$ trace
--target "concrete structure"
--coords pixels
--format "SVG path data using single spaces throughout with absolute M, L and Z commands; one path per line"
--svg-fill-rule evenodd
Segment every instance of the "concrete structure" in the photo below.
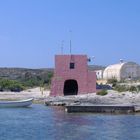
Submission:
M 92 104 L 94 105 L 73 105 L 65 106 L 65 111 L 69 113 L 73 113 L 78 112 L 76 113 L 86 112 L 101 113 L 132 113 L 136 112 L 136 110 L 135 106 L 131 105 L 104 105 L 100 104 L 102 105 L 98 105 Z
M 130 79 L 134 80 L 132 79 L 136 79 L 140 78 L 140 66 L 134 62 L 120 62 L 120 63 L 108 66 L 104 71 L 103 74 L 103 79 L 106 80 L 114 78 L 118 80 L 118 81 L 123 80 Z
M 63 95 L 73 95 L 91 93 L 96 92 L 96 75 L 94 71 L 90 71 L 88 70 L 87 61 L 87 56 L 85 55 L 56 55 L 55 58 L 55 67 L 54 76 L 52 80 L 51 89 L 51 94 L 52 96 Z

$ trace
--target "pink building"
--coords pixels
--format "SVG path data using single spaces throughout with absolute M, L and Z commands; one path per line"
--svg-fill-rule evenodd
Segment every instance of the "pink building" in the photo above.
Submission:
M 55 96 L 59 95 L 63 96 L 64 95 L 73 95 L 91 93 L 96 92 L 96 76 L 95 72 L 91 71 L 88 70 L 87 60 L 87 56 L 85 55 L 56 55 L 55 58 L 55 67 L 54 76 L 52 80 L 51 89 L 51 96 Z

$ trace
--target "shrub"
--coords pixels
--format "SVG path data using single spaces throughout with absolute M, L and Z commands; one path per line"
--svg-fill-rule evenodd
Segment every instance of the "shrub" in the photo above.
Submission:
M 35 75 L 30 72 L 26 72 L 25 75 L 25 76 L 18 77 L 16 80 L 12 80 L 3 78 L 0 78 L 0 91 L 20 91 L 26 88 L 39 87 L 45 87 L 49 88 L 51 83 L 51 80 L 53 76 L 53 72 L 49 71 L 51 72 L 44 72 L 40 74 L 35 74 Z
M 138 85 L 137 87 L 138 93 L 140 90 L 140 85 Z
M 130 93 L 131 92 L 137 92 L 138 91 L 137 88 L 138 87 L 132 86 L 129 88 Z
M 31 87 L 40 86 L 42 81 L 41 80 L 37 80 L 37 78 L 30 78 L 32 79 L 28 79 L 23 82 L 22 82 L 25 87 Z
M 117 79 L 113 78 L 112 79 L 108 79 L 107 83 L 110 84 L 116 84 L 118 82 Z
M 19 92 L 25 89 L 23 85 L 17 82 L 13 83 L 9 86 L 9 88 L 10 90 L 15 92 Z
M 123 85 L 117 85 L 114 87 L 114 91 L 115 90 L 119 92 L 129 91 L 129 88 L 127 86 Z
M 0 79 L 0 91 L 17 91 L 18 92 L 24 90 L 24 86 L 20 83 L 16 81 L 12 80 L 4 79 Z
M 26 87 L 33 87 L 42 86 L 40 87 L 44 86 L 49 87 L 51 82 L 51 80 L 53 76 L 53 72 L 49 72 L 47 73 L 43 73 L 40 75 L 29 75 L 31 74 L 27 73 L 25 79 L 22 79 L 20 82 Z
M 107 90 L 102 90 L 100 91 L 99 91 L 95 94 L 103 96 L 108 94 Z

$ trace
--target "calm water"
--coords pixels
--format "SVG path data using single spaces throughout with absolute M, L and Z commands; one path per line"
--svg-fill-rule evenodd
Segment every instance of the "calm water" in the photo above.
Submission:
M 114 115 L 92 114 L 68 114 L 63 111 L 63 110 L 42 105 L 32 105 L 32 107 L 30 108 L 14 108 L 8 109 L 0 108 L 0 140 L 140 140 L 140 116 L 139 114 L 135 115 Z

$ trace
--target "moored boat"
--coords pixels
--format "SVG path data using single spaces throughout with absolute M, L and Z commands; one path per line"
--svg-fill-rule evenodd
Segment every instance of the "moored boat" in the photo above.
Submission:
M 33 101 L 33 98 L 29 98 L 29 99 L 14 101 L 0 101 L 0 107 L 27 107 L 31 105 Z

